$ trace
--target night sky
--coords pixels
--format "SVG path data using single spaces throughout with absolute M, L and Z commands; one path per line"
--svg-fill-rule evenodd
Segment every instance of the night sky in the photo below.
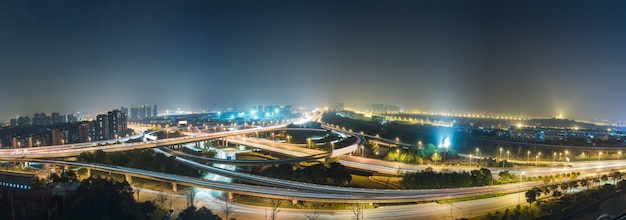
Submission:
M 186 109 L 226 108 L 236 104 L 240 109 L 257 105 L 332 106 L 336 101 L 347 104 L 387 103 L 406 108 L 426 110 L 552 116 L 562 113 L 566 118 L 625 120 L 626 44 L 626 1 L 362 1 L 126 1 L 0 0 L 0 120 L 40 112 L 53 112 L 94 114 L 122 106 L 131 107 L 141 104 L 158 104 L 161 110 L 180 107 Z

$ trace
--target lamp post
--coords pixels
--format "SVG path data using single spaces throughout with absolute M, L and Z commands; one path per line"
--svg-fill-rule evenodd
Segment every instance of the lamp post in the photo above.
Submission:
M 622 153 L 621 151 L 618 151 L 618 160 L 619 160 Z
M 599 161 L 600 161 L 602 154 L 602 152 L 599 152 L 598 162 Z
M 500 155 L 499 156 L 501 161 L 502 159 L 502 153 L 503 149 L 501 146 L 500 151 Z
M 530 151 L 528 151 L 527 154 L 527 165 L 529 163 L 529 159 Z
M 510 156 L 510 151 L 507 150 L 506 154 L 507 152 L 507 160 L 509 160 Z
M 553 155 L 553 163 L 555 163 L 556 159 L 556 152 L 554 152 Z
M 523 170 L 522 173 L 521 172 L 518 188 L 518 207 L 520 204 L 521 190 L 521 186 L 522 178 L 525 173 Z
M 539 156 L 537 154 L 536 159 L 536 166 L 538 166 L 538 158 Z
M 472 166 L 472 154 L 469 154 L 470 161 L 469 165 Z
M 478 158 L 479 154 L 479 148 L 476 148 L 475 152 L 476 150 L 476 155 Z

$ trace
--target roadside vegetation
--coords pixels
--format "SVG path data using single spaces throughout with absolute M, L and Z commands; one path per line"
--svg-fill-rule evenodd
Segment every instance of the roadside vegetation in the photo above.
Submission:
M 112 152 L 108 153 L 101 150 L 90 152 L 82 152 L 77 158 L 78 161 L 94 163 L 107 164 L 134 168 L 153 171 L 193 177 L 199 177 L 200 175 L 197 170 L 180 163 L 173 158 L 168 157 L 161 153 L 157 153 L 150 149 L 142 149 L 140 150 L 136 150 L 120 152 Z

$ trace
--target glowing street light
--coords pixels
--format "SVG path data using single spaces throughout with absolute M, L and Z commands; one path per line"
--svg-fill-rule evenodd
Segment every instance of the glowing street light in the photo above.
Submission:
M 475 149 L 476 153 L 477 158 L 479 155 L 479 148 L 477 148 Z
M 527 165 L 529 163 L 529 159 L 530 151 L 528 151 L 527 154 Z
M 472 154 L 469 154 L 470 162 L 470 164 L 468 165 L 472 166 Z
M 621 151 L 618 151 L 618 160 L 619 160 L 622 153 Z
M 506 154 L 507 152 L 507 160 L 509 160 L 510 156 L 510 152 L 507 150 Z
M 502 155 L 503 149 L 501 146 L 500 150 L 500 154 L 499 157 L 501 161 L 502 159 Z
M 536 159 L 536 166 L 538 166 L 538 160 L 539 156 L 537 154 Z
M 520 177 L 518 188 L 518 207 L 520 203 L 521 190 L 521 186 L 522 178 L 525 173 L 526 172 L 522 171 Z
M 599 152 L 598 162 L 599 161 L 600 161 L 602 154 L 602 152 Z

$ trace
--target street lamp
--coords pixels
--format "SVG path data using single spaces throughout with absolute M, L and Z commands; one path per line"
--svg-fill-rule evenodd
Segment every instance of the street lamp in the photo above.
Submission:
M 501 161 L 502 159 L 502 153 L 503 149 L 501 146 L 500 151 L 500 155 L 499 156 Z
M 507 150 L 506 154 L 507 152 L 507 160 L 509 160 L 510 156 L 510 151 Z
M 598 162 L 599 161 L 600 161 L 602 154 L 602 152 L 599 152 Z
M 521 190 L 521 186 L 522 178 L 525 173 L 523 170 L 522 173 L 521 172 L 518 188 L 518 207 L 520 204 Z
M 621 151 L 618 151 L 618 160 L 619 160 L 622 153 Z
M 470 161 L 469 165 L 472 166 L 472 154 L 469 154 Z
M 556 152 L 554 152 L 553 155 L 553 163 L 555 163 L 556 159 Z
M 529 163 L 529 159 L 530 151 L 528 151 L 527 154 L 527 165 Z
M 538 158 L 539 156 L 537 154 L 536 159 L 536 166 L 538 166 Z
M 476 155 L 478 158 L 479 154 L 479 148 L 476 148 L 475 152 L 476 150 Z

